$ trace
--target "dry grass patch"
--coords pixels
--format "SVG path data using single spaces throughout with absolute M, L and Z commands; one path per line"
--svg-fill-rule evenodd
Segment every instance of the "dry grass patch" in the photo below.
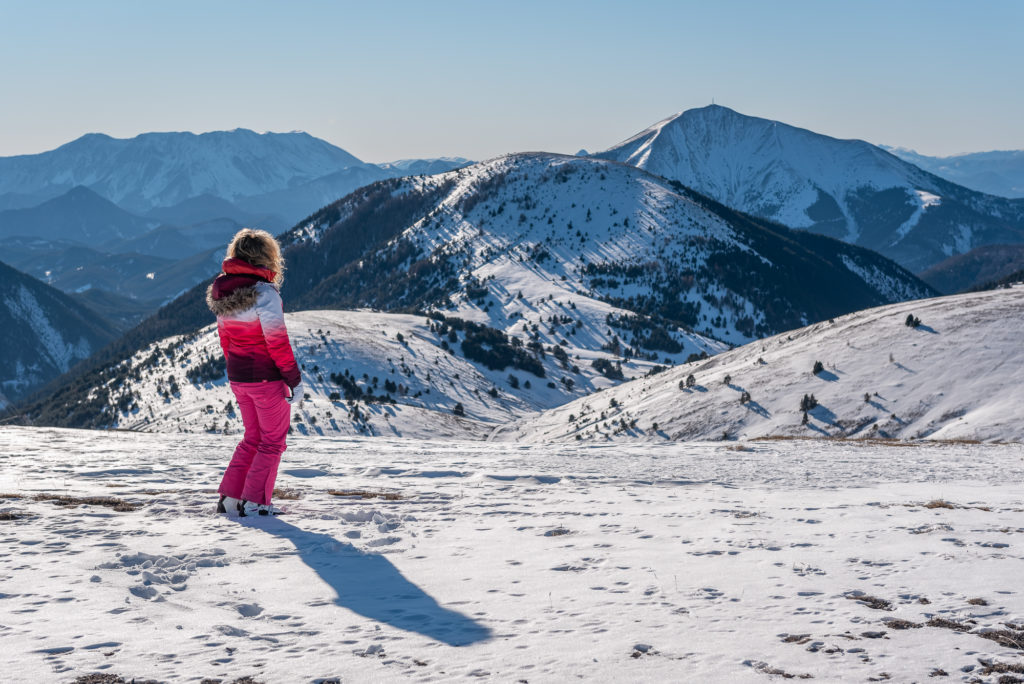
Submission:
M 765 674 L 780 676 L 785 679 L 791 679 L 795 678 L 804 679 L 810 679 L 814 676 L 806 673 L 796 675 L 785 671 L 779 668 L 770 665 L 764 662 L 756 662 L 746 661 L 746 665 L 753 667 L 755 671 Z
M 978 659 L 983 667 L 980 672 L 984 677 L 992 674 L 1024 674 L 1024 664 L 1018 663 L 1003 663 L 986 659 Z M 1004 681 L 1001 677 L 1000 682 Z M 1005 680 L 1008 681 L 1013 681 L 1015 680 Z M 1016 681 L 1023 681 L 1018 679 Z
M 131 684 L 159 684 L 157 680 L 145 680 L 133 678 L 127 680 L 121 676 L 110 673 L 94 673 L 86 675 L 82 675 L 73 680 L 73 684 L 127 684 L 131 681 Z
M 766 435 L 764 436 L 754 437 L 749 440 L 750 441 L 818 441 L 814 438 L 805 436 L 775 435 Z
M 982 632 L 974 632 L 977 636 L 994 641 L 1002 646 L 1019 650 L 1024 650 L 1024 630 L 1012 629 L 1017 626 L 1010 623 L 1005 623 L 1008 627 L 1007 629 L 993 630 Z
M 8 493 L 0 493 L 0 499 L 19 499 L 23 496 L 19 494 Z
M 885 625 L 890 628 L 896 630 L 901 630 L 923 628 L 922 624 L 903 619 L 894 618 L 892 619 L 884 620 Z
M 25 515 L 21 513 L 14 512 L 8 511 L 0 511 L 0 521 L 13 521 L 21 519 L 25 517 Z
M 403 498 L 398 493 L 390 492 L 377 492 L 366 490 L 346 490 L 328 489 L 327 493 L 333 496 L 358 498 L 365 499 L 372 499 L 377 498 L 389 501 L 401 500 Z
M 84 497 L 77 497 L 68 495 L 38 494 L 32 497 L 34 501 L 50 501 L 60 506 L 74 507 L 80 505 L 94 505 L 107 507 L 119 512 L 128 512 L 136 510 L 136 506 L 124 500 L 113 497 L 92 496 Z
M 939 617 L 932 617 L 926 624 L 931 627 L 938 627 L 963 632 L 969 632 L 973 627 L 970 625 Z
M 852 439 L 848 441 L 863 446 L 909 447 L 920 447 L 925 445 L 920 442 L 913 442 L 894 438 L 888 439 L 876 437 L 864 437 L 866 438 Z
M 299 490 L 284 488 L 275 488 L 273 491 L 272 498 L 282 500 L 297 500 L 302 498 L 302 494 Z
M 971 605 L 982 606 L 988 606 L 989 602 L 982 598 L 972 598 L 967 600 L 967 603 Z
M 958 509 L 967 510 L 979 510 L 991 513 L 992 509 L 990 506 L 970 506 L 957 504 L 941 499 L 935 499 L 925 503 L 909 503 L 902 505 L 909 508 L 941 509 L 954 510 Z
M 891 601 L 870 595 L 862 594 L 847 594 L 846 599 L 857 601 L 868 607 L 873 609 L 890 611 L 894 609 Z

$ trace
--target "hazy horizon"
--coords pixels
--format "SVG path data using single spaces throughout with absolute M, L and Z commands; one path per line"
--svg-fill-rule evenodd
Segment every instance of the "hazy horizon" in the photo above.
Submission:
M 1007 0 L 976 5 L 942 1 L 889 4 L 875 0 L 848 5 L 798 0 L 777 4 L 740 1 L 706 4 L 650 0 L 633 3 L 566 1 L 552 5 L 530 0 L 509 7 L 454 0 L 437 6 L 399 0 L 384 7 L 347 2 L 308 2 L 293 6 L 231 0 L 210 5 L 189 0 L 173 4 L 56 0 L 45 5 L 0 3 L 0 55 L 10 67 L 0 74 L 0 90 L 9 104 L 0 113 L 0 156 L 41 153 L 93 132 L 126 139 L 145 132 L 230 130 L 305 131 L 372 163 L 419 157 L 459 156 L 477 160 L 530 149 L 569 153 L 602 150 L 677 112 L 716 102 L 750 116 L 776 120 L 825 135 L 911 149 L 932 156 L 1024 148 L 1024 92 L 1013 86 L 1024 52 L 1017 30 L 1024 22 L 1024 4 Z

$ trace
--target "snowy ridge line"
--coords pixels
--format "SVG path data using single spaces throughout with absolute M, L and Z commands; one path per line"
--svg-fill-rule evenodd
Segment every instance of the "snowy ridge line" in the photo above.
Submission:
M 1024 427 L 1016 417 L 1024 398 L 1024 352 L 1018 343 L 1024 311 L 1024 294 L 1019 286 L 1008 289 L 914 301 L 857 312 L 745 345 L 703 361 L 686 365 L 585 398 L 510 425 L 491 438 L 508 441 L 749 439 L 777 436 L 1024 442 Z

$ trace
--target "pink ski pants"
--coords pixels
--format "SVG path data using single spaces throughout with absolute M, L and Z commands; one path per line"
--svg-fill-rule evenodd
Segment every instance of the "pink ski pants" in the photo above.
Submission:
M 244 436 L 237 446 L 220 484 L 219 493 L 226 496 L 264 504 L 270 504 L 281 456 L 286 448 L 286 440 L 290 419 L 290 405 L 287 400 L 288 389 L 283 381 L 241 383 L 231 382 L 230 386 L 236 398 L 245 429 Z

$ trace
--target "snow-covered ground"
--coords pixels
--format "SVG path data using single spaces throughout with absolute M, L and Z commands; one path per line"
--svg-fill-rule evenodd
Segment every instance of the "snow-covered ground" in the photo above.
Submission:
M 1024 441 L 1020 412 L 1024 401 L 1024 349 L 1020 342 L 1020 324 L 1024 310 L 1024 286 L 1017 284 L 1011 288 L 913 301 L 864 310 L 745 345 L 705 360 L 684 365 L 588 396 L 506 426 L 493 438 L 526 441 L 583 440 L 747 439 L 770 436 L 1009 441 Z M 918 327 L 907 326 L 908 315 L 918 321 Z
M 1012 667 L 1024 668 L 1024 618 L 1024 448 L 1020 445 L 937 444 L 892 446 L 876 442 L 794 441 L 620 445 L 522 445 L 294 436 L 277 484 L 301 498 L 277 502 L 290 509 L 286 517 L 241 519 L 213 515 L 215 487 L 233 444 L 231 436 L 150 434 L 0 427 L 0 466 L 4 475 L 0 513 L 0 619 L 5 681 L 70 681 L 93 672 L 174 682 L 252 677 L 259 682 L 372 681 L 772 681 L 788 674 L 830 681 L 965 681 L 996 682 Z M 117 497 L 137 509 L 123 512 L 98 504 L 67 507 L 32 498 L 41 495 Z M 330 489 L 398 494 L 394 500 L 335 497 Z

